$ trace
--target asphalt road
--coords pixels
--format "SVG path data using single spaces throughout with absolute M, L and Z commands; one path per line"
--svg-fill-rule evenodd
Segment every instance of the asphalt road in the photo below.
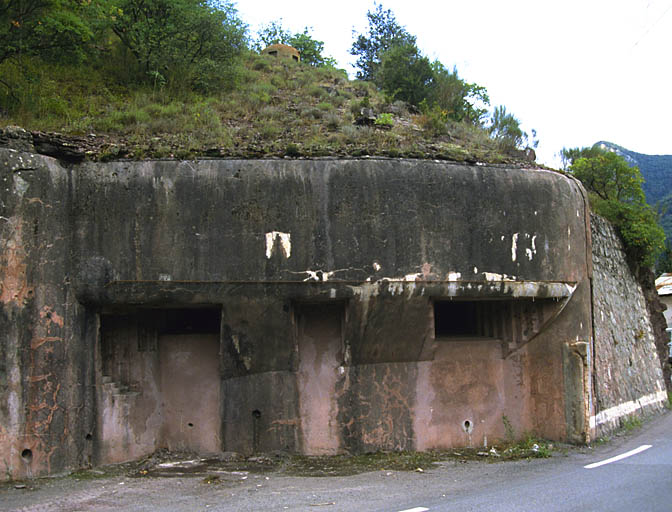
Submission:
M 131 478 L 120 476 L 78 481 L 71 477 L 39 480 L 22 490 L 4 483 L 0 488 L 0 510 L 19 510 L 23 512 L 80 511 L 264 511 L 269 510 L 314 511 L 430 512 L 439 511 L 668 511 L 672 511 L 672 413 L 668 412 L 626 436 L 620 436 L 608 443 L 590 448 L 576 448 L 548 459 L 494 463 L 449 461 L 423 473 L 413 472 L 381 471 L 346 477 L 290 477 L 275 473 L 242 475 L 233 473 L 213 484 L 205 483 L 203 477 Z M 619 456 L 639 448 L 639 453 L 590 469 L 585 466 Z
M 497 470 L 466 487 L 448 490 L 445 497 L 437 498 L 430 491 L 424 496 L 414 496 L 413 502 L 409 501 L 394 510 L 436 511 L 644 511 L 672 511 L 672 416 L 669 412 L 663 417 L 652 421 L 630 436 L 619 438 L 604 446 L 547 461 L 538 461 L 531 465 L 516 465 L 498 464 Z M 393 510 L 387 506 L 378 510 Z

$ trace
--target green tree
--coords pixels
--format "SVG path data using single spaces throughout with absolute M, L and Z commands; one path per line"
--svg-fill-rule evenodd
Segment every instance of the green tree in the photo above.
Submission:
M 311 36 L 307 26 L 302 33 L 296 33 L 290 38 L 288 44 L 298 50 L 301 57 L 301 62 L 316 67 L 328 66 L 335 67 L 337 63 L 334 58 L 323 55 L 324 47 L 324 42 L 315 39 Z
M 563 169 L 567 171 L 574 161 L 580 158 L 590 158 L 597 157 L 603 153 L 603 150 L 596 146 L 591 147 L 577 148 L 563 148 L 560 152 L 560 156 L 562 161 Z
M 589 191 L 603 201 L 616 201 L 626 203 L 645 204 L 645 197 L 642 189 L 643 179 L 637 167 L 631 167 L 623 157 L 611 152 L 591 148 L 582 153 L 578 153 L 572 160 L 570 170 L 584 185 Z
M 405 101 L 414 105 L 419 105 L 421 101 L 427 98 L 431 91 L 434 74 L 432 67 L 427 57 L 422 56 L 415 44 L 407 43 L 396 45 L 391 47 L 382 54 L 379 67 L 376 74 L 375 83 L 393 99 Z
M 637 167 L 628 165 L 627 161 L 619 155 L 596 147 L 586 148 L 563 149 L 562 153 L 569 163 L 569 171 L 583 183 L 589 193 L 591 206 L 595 212 L 613 223 L 623 239 L 626 251 L 631 261 L 637 265 L 648 267 L 653 265 L 658 255 L 664 248 L 665 234 L 658 222 L 658 214 L 646 203 L 642 187 L 643 179 Z
M 257 39 L 254 46 L 257 51 L 261 51 L 268 46 L 274 44 L 288 44 L 293 35 L 282 26 L 282 20 L 274 20 L 260 28 L 257 34 Z
M 217 1 L 193 0 L 117 0 L 118 12 L 111 27 L 122 43 L 135 57 L 141 71 L 146 75 L 159 73 L 163 75 L 172 73 L 183 80 L 185 71 L 189 80 L 198 82 L 209 76 L 214 80 L 223 76 L 227 69 L 246 46 L 246 27 L 237 15 L 237 11 L 228 0 Z
M 384 10 L 381 4 L 375 4 L 375 11 L 367 11 L 368 25 L 368 33 L 357 35 L 349 53 L 357 58 L 356 65 L 359 69 L 356 75 L 358 79 L 370 81 L 374 80 L 381 62 L 382 55 L 393 46 L 406 45 L 411 45 L 415 46 L 416 38 L 407 32 L 403 27 L 398 24 L 392 10 Z
M 299 32 L 292 34 L 282 26 L 282 20 L 276 20 L 262 27 L 258 33 L 258 39 L 255 45 L 257 52 L 272 44 L 286 44 L 293 47 L 299 51 L 301 58 L 301 62 L 315 67 L 330 66 L 334 67 L 337 64 L 334 58 L 323 55 L 324 47 L 324 43 L 312 37 L 309 27 L 304 28 L 303 32 Z
M 81 57 L 85 54 L 86 46 L 93 36 L 92 24 L 96 18 L 102 15 L 105 3 L 95 0 L 84 2 L 76 0 L 0 0 L 0 64 L 6 60 L 24 55 L 34 55 L 62 59 L 66 57 Z
M 486 88 L 476 84 L 468 83 L 459 77 L 455 66 L 451 72 L 438 60 L 432 64 L 433 80 L 431 92 L 429 96 L 430 102 L 438 107 L 444 113 L 446 118 L 459 122 L 466 122 L 476 125 L 481 125 L 487 113 L 486 106 L 490 104 Z
M 505 106 L 501 105 L 495 108 L 492 115 L 491 122 L 488 130 L 491 136 L 502 144 L 506 148 L 514 149 L 515 148 L 521 148 L 527 140 L 527 136 L 520 126 L 520 121 L 512 114 L 507 111 Z

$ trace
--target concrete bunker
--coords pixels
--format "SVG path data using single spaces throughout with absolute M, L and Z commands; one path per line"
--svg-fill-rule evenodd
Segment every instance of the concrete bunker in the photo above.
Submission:
M 284 44 L 272 44 L 262 50 L 261 55 L 269 55 L 278 58 L 290 59 L 299 63 L 300 59 L 300 54 L 298 50 L 291 46 Z
M 85 163 L 66 168 L 53 159 L 2 149 L 2 231 L 0 325 L 5 343 L 0 346 L 0 459 L 14 477 L 139 458 L 161 448 L 248 454 L 278 450 L 305 454 L 357 453 L 379 450 L 422 450 L 481 444 L 506 435 L 503 415 L 517 434 L 529 432 L 550 439 L 583 443 L 597 432 L 593 379 L 590 228 L 582 187 L 565 175 L 543 170 L 406 160 L 223 160 Z

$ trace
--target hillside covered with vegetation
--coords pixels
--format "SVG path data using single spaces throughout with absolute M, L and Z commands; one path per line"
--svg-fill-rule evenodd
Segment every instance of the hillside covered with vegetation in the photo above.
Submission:
M 379 5 L 368 13 L 369 30 L 354 37 L 351 53 L 357 58 L 357 79 L 351 80 L 323 50 L 323 43 L 307 29 L 295 35 L 285 30 L 280 22 L 269 23 L 254 37 L 231 3 L 224 1 L 180 0 L 6 0 L 0 3 L 0 126 L 18 125 L 43 138 L 54 132 L 90 159 L 225 157 L 301 157 L 373 155 L 506 163 L 531 161 L 524 151 L 534 142 L 520 128 L 518 120 L 501 105 L 491 110 L 486 88 L 468 83 L 438 61 L 432 62 L 416 47 L 415 40 L 396 20 L 393 13 Z M 302 54 L 302 63 L 260 55 L 259 50 L 271 43 L 293 44 Z

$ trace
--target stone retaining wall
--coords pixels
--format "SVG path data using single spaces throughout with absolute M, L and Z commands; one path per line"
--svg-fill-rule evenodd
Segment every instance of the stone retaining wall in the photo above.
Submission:
M 593 214 L 591 220 L 593 265 L 594 345 L 594 414 L 591 418 L 591 426 L 596 427 L 597 436 L 602 435 L 620 426 L 625 418 L 633 414 L 642 415 L 662 410 L 667 399 L 661 366 L 655 347 L 655 340 L 644 294 L 640 285 L 630 270 L 626 261 L 622 242 L 613 227 L 607 221 Z

